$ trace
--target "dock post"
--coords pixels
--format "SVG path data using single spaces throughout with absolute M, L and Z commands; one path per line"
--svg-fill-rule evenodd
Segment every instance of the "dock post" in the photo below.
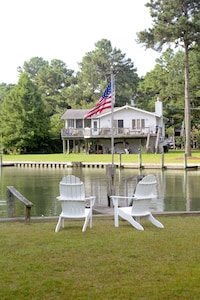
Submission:
M 184 157 L 184 169 L 187 169 L 187 154 L 185 152 Z
M 115 195 L 115 172 L 116 166 L 111 165 L 107 165 L 106 167 L 106 171 L 107 187 L 107 193 L 108 203 L 108 207 L 112 206 L 111 205 L 110 197 L 111 195 Z
M 161 156 L 161 167 L 162 169 L 165 168 L 164 163 L 164 151 L 162 151 Z
M 142 166 L 142 157 L 141 148 L 137 149 L 139 150 L 138 159 L 139 157 L 139 167 L 141 170 Z
M 121 158 L 121 152 L 119 155 L 119 167 L 120 169 L 122 165 Z
M 14 195 L 9 191 L 11 190 L 7 189 L 6 196 L 7 204 L 7 208 L 8 216 L 9 218 L 13 218 L 16 217 L 16 211 L 15 200 Z

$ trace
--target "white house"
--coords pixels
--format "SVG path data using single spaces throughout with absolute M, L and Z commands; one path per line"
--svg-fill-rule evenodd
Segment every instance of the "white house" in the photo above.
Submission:
M 155 104 L 155 112 L 149 112 L 130 105 L 126 105 L 122 107 L 115 107 L 112 114 L 111 109 L 105 110 L 101 114 L 95 115 L 89 119 L 84 119 L 84 117 L 89 110 L 79 110 L 69 109 L 63 114 L 62 118 L 65 122 L 65 128 L 61 130 L 61 135 L 63 143 L 63 153 L 76 152 L 80 152 L 82 148 L 89 153 L 111 153 L 111 139 L 113 134 L 114 140 L 114 153 L 138 153 L 139 149 L 143 148 L 148 152 L 155 152 L 162 151 L 162 147 L 165 134 L 165 127 L 162 109 L 162 102 L 158 99 Z

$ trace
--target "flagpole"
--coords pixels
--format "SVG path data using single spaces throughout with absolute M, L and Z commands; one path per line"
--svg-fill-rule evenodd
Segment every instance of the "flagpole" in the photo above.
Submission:
M 108 206 L 109 208 L 111 205 L 110 196 L 113 195 L 115 195 L 115 191 L 114 180 L 115 175 L 114 158 L 114 116 L 113 116 L 115 97 L 115 91 L 114 78 L 113 69 L 111 66 L 111 150 L 112 160 L 112 164 L 107 166 L 107 177 L 108 181 L 107 182 L 107 186 Z
M 113 70 L 112 68 L 111 79 L 111 90 L 112 100 L 111 104 L 112 102 L 111 111 L 111 123 L 112 129 L 111 134 L 112 132 L 111 139 L 111 146 L 112 162 L 112 174 L 114 171 L 113 172 L 114 168 L 114 116 L 113 111 L 114 111 L 115 95 L 115 88 L 114 77 Z

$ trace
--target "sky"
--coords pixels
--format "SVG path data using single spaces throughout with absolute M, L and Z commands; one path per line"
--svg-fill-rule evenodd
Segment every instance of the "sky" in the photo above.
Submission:
M 137 37 L 136 33 L 150 27 L 152 20 L 150 17 L 149 10 L 145 6 L 146 0 L 2 0 L 0 3 L 0 36 L 1 40 L 0 59 L 0 83 L 15 83 L 19 80 L 17 69 L 18 65 L 22 67 L 25 61 L 29 61 L 33 57 L 41 57 L 49 62 L 53 59 L 58 59 L 63 61 L 67 66 L 67 68 L 78 71 L 78 64 L 87 53 L 95 49 L 95 43 L 102 39 L 106 39 L 110 41 L 113 48 L 120 49 L 122 53 L 126 55 L 126 59 L 130 58 L 136 68 L 139 76 L 143 76 L 155 67 L 155 59 L 161 55 L 150 49 L 146 50 L 143 46 L 135 41 Z

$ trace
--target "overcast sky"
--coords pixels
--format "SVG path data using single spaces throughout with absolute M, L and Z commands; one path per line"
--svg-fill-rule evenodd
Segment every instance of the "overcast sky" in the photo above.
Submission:
M 1 40 L 0 63 L 0 83 L 16 83 L 18 79 L 17 66 L 23 66 L 24 61 L 28 61 L 33 57 L 37 56 L 49 61 L 53 59 L 59 59 L 65 62 L 67 67 L 76 71 L 78 70 L 77 62 L 81 62 L 83 57 L 86 53 L 95 50 L 94 44 L 101 39 L 106 39 L 110 40 L 113 48 L 116 47 L 126 54 L 126 58 L 130 58 L 137 69 L 139 76 L 145 75 L 149 71 L 153 69 L 155 64 L 155 59 L 161 55 L 152 50 L 146 50 L 135 42 L 136 37 L 136 33 L 147 28 L 151 27 L 151 20 L 148 9 L 144 6 L 147 0 L 2 0 L 0 3 L 0 36 Z

